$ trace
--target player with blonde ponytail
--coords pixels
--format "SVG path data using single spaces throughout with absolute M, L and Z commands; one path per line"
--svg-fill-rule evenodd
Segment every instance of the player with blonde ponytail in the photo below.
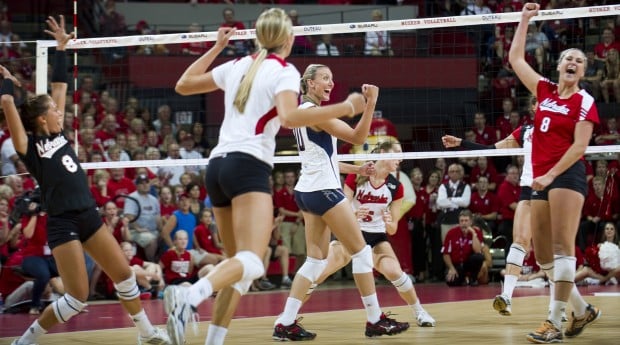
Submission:
M 290 127 L 309 126 L 335 118 L 362 113 L 367 103 L 360 93 L 353 93 L 343 102 L 319 108 L 298 109 L 298 99 L 300 74 L 296 68 L 284 60 L 290 55 L 294 39 L 291 20 L 282 9 L 273 8 L 261 13 L 256 24 L 256 33 L 259 50 L 255 54 L 227 62 L 208 71 L 215 59 L 224 49 L 235 32 L 235 28 L 219 28 L 216 44 L 186 69 L 176 84 L 176 91 L 184 96 L 209 92 L 220 89 L 224 91 L 225 113 L 220 130 L 218 143 L 211 153 L 206 176 L 206 185 L 213 203 L 213 210 L 229 259 L 222 262 L 210 273 L 188 288 L 174 287 L 167 289 L 165 295 L 165 308 L 169 315 L 167 326 L 174 344 L 179 345 L 185 342 L 184 329 L 200 303 L 219 290 L 212 319 L 205 344 L 223 344 L 231 318 L 241 296 L 247 292 L 253 281 L 264 274 L 262 259 L 271 235 L 273 207 L 269 183 L 275 150 L 275 137 L 281 126 Z

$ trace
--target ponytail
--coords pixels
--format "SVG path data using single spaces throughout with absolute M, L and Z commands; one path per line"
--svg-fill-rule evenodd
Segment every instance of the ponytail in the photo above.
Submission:
M 242 115 L 245 110 L 246 104 L 248 100 L 254 79 L 261 64 L 265 59 L 267 55 L 267 51 L 265 48 L 261 48 L 257 53 L 245 76 L 243 78 L 241 82 L 233 103 L 233 104 Z

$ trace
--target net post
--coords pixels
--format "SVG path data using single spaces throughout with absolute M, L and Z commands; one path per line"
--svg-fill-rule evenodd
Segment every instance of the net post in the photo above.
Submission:
M 47 78 L 48 72 L 48 63 L 49 45 L 44 41 L 36 40 L 36 73 L 35 90 L 36 94 L 42 94 L 47 93 L 47 86 L 48 82 Z

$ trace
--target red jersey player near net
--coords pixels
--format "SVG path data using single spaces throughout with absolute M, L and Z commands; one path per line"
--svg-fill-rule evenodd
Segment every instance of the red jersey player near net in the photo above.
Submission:
M 555 284 L 555 292 L 548 317 L 541 327 L 526 335 L 529 341 L 535 343 L 561 342 L 564 335 L 571 337 L 579 335 L 586 326 L 600 317 L 600 310 L 585 302 L 574 285 L 575 271 L 575 238 L 587 188 L 585 168 L 583 156 L 592 136 L 593 128 L 599 121 L 593 97 L 579 87 L 579 79 L 584 76 L 587 60 L 584 53 L 577 49 L 568 49 L 561 53 L 557 68 L 559 75 L 558 84 L 554 83 L 538 74 L 525 60 L 525 42 L 530 19 L 537 15 L 540 5 L 528 2 L 523 8 L 521 20 L 517 28 L 508 58 L 519 79 L 532 94 L 536 95 L 539 105 L 536 111 L 532 147 L 533 176 L 531 210 L 532 231 L 535 251 L 541 268 Z M 569 301 L 574 309 L 566 331 L 562 332 L 561 315 Z

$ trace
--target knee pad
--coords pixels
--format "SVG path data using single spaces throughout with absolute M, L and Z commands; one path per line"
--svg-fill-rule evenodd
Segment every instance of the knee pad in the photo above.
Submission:
M 249 289 L 252 284 L 253 280 L 242 280 L 233 284 L 232 287 L 239 292 L 241 296 L 246 295 L 249 290 Z
M 307 279 L 312 283 L 316 282 L 323 272 L 327 265 L 327 260 L 322 260 L 314 258 L 307 257 L 303 265 L 299 269 L 297 273 Z
M 315 289 L 318 285 L 319 284 L 313 283 L 312 283 L 308 290 L 307 289 L 306 295 L 311 295 Z
M 413 284 L 410 278 L 407 274 L 403 272 L 401 276 L 401 277 L 396 280 L 391 282 L 399 292 L 405 292 L 410 290 L 413 288 Z
M 568 256 L 554 255 L 554 268 L 555 282 L 574 283 L 575 275 L 575 270 L 576 258 L 573 256 Z
M 136 280 L 135 273 L 132 271 L 130 278 L 118 283 L 114 283 L 114 286 L 117 292 L 118 299 L 127 300 L 131 300 L 135 299 L 139 297 L 140 293 Z
M 352 274 L 359 274 L 368 273 L 372 272 L 373 268 L 373 264 L 372 251 L 369 245 L 365 245 L 363 249 L 356 253 L 352 255 Z
M 250 285 L 253 280 L 260 278 L 263 275 L 265 271 L 263 263 L 261 258 L 260 258 L 254 253 L 250 251 L 239 251 L 234 257 L 242 264 L 243 268 L 243 272 L 242 276 L 241 281 L 250 281 Z
M 74 316 L 80 313 L 88 304 L 83 303 L 76 299 L 72 296 L 67 293 L 60 298 L 53 302 L 51 306 L 57 320 L 61 323 L 65 323 Z
M 554 280 L 554 262 L 542 264 L 538 262 L 537 263 L 542 271 L 546 274 L 550 283 L 552 283 Z
M 515 243 L 513 243 L 510 247 L 509 252 L 506 258 L 506 263 L 520 267 L 522 267 L 526 253 L 524 248 L 519 244 Z

